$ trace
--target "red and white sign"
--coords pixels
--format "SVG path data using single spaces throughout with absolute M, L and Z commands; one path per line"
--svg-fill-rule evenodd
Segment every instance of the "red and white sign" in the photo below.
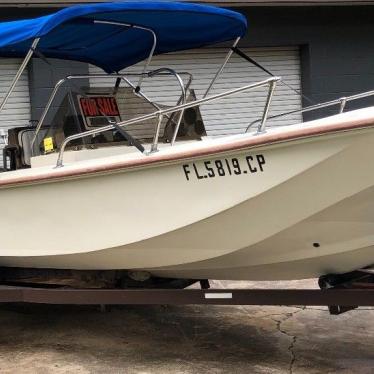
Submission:
M 121 120 L 119 111 L 116 99 L 114 96 L 100 96 L 92 95 L 90 96 L 82 97 L 81 95 L 79 98 L 79 104 L 82 116 L 83 116 L 85 123 L 88 127 L 92 127 L 103 126 L 108 124 L 106 117 L 108 117 L 112 120 L 118 122 Z

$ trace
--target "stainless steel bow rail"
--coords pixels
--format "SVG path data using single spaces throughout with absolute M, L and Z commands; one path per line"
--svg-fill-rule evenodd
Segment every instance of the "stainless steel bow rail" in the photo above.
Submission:
M 64 304 L 95 305 L 160 305 L 164 304 L 177 305 L 201 304 L 206 305 L 276 305 L 289 306 L 293 305 L 328 306 L 331 314 L 337 315 L 361 306 L 374 306 L 374 275 L 372 271 L 361 270 L 338 276 L 339 281 L 330 285 L 328 277 L 321 277 L 319 283 L 322 290 L 316 289 L 209 289 L 209 284 L 207 280 L 200 281 L 201 289 L 84 289 L 62 288 L 19 286 L 0 285 L 0 303 L 13 303 Z
M 309 106 L 304 108 L 282 113 L 272 116 L 268 116 L 267 120 L 275 119 L 298 113 L 303 113 L 317 110 L 333 106 L 339 105 L 339 114 L 344 112 L 345 107 L 347 103 L 353 101 L 369 97 L 374 96 L 374 90 L 372 90 L 346 97 L 342 97 L 334 100 Z M 254 125 L 262 121 L 258 119 L 250 123 L 246 129 L 246 133 Z
M 206 103 L 215 101 L 225 97 L 231 96 L 241 92 L 251 90 L 262 87 L 268 86 L 269 88 L 267 99 L 261 121 L 258 127 L 258 132 L 262 132 L 264 131 L 273 94 L 277 83 L 282 78 L 278 77 L 274 77 L 263 81 L 247 85 L 218 94 L 210 96 L 197 100 L 172 107 L 160 110 L 125 121 L 115 124 L 118 126 L 123 127 L 158 117 L 158 122 L 150 152 L 156 152 L 157 150 L 158 140 L 160 128 L 163 116 L 178 112 L 182 112 L 186 109 L 196 107 Z M 62 167 L 64 150 L 69 142 L 89 136 L 95 135 L 116 128 L 111 124 L 95 129 L 72 135 L 66 138 L 61 145 L 57 160 L 56 167 Z M 173 139 L 175 140 L 176 134 L 174 131 Z

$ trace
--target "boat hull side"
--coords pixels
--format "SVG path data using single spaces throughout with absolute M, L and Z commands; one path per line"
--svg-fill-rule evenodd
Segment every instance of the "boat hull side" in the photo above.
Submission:
M 370 173 L 374 150 L 374 139 L 373 130 L 354 133 L 345 133 L 333 136 L 319 137 L 292 144 L 268 147 L 254 151 L 265 155 L 269 168 L 262 173 L 241 179 L 234 176 L 188 181 L 181 168 L 181 164 L 171 166 L 172 179 L 185 182 L 171 186 L 163 185 L 164 194 L 148 197 L 158 182 L 157 177 L 152 186 L 147 178 L 161 174 L 144 170 L 140 186 L 144 183 L 149 186 L 143 207 L 132 210 L 143 218 L 148 211 L 152 216 L 154 226 L 158 227 L 160 234 L 97 250 L 68 252 L 44 251 L 38 256 L 30 256 L 32 251 L 26 249 L 18 256 L 10 256 L 0 252 L 2 266 L 13 266 L 88 269 L 145 269 L 156 275 L 193 278 L 237 279 L 292 279 L 312 277 L 331 272 L 344 272 L 374 263 L 374 210 L 372 204 L 374 196 L 374 173 Z M 129 210 L 124 209 L 122 220 L 124 226 L 134 227 Z M 149 236 L 149 226 L 152 222 L 137 220 L 136 224 L 142 226 Z M 183 207 L 175 195 L 176 191 L 183 194 Z M 84 219 L 91 211 L 82 211 L 77 218 Z M 167 195 L 173 196 L 168 206 Z M 107 226 L 112 223 L 109 215 Z M 126 207 L 120 205 L 117 211 Z

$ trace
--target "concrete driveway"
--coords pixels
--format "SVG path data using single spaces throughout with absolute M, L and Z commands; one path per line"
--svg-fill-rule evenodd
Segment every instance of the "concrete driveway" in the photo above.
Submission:
M 173 306 L 132 306 L 112 307 L 103 313 L 96 307 L 76 306 L 14 305 L 1 305 L 0 310 L 0 373 L 179 373 L 374 373 L 374 309 L 363 308 L 338 316 L 330 316 L 326 308 L 284 307 Z M 249 282 L 215 282 L 215 287 L 254 286 Z M 314 286 L 316 282 L 276 283 L 276 287 L 295 287 Z M 263 287 L 274 287 L 273 283 L 263 282 L 255 285 Z

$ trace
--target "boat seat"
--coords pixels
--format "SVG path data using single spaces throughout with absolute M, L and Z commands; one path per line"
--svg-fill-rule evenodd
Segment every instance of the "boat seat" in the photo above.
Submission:
M 20 145 L 21 153 L 20 151 L 21 160 L 24 165 L 30 166 L 31 164 L 32 149 L 31 146 L 32 141 L 35 135 L 35 128 L 27 128 L 20 131 L 19 130 L 18 137 L 18 144 Z M 38 140 L 39 140 L 43 139 L 45 135 L 47 130 L 45 129 L 41 129 L 43 130 L 40 130 L 37 138 L 35 144 L 39 144 Z

